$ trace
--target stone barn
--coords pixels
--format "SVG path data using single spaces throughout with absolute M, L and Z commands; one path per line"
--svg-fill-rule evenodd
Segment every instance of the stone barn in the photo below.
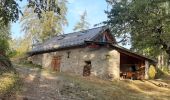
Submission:
M 109 28 L 105 27 L 99 27 L 91 29 L 77 32 L 55 36 L 47 40 L 43 43 L 39 44 L 36 44 L 33 48 L 28 54 L 29 54 L 29 60 L 31 60 L 33 64 L 41 65 L 44 68 L 48 68 L 53 70 L 56 71 L 68 73 L 73 73 L 78 75 L 87 76 L 95 76 L 106 79 L 118 79 L 122 78 L 137 79 L 147 79 L 148 77 L 148 69 L 150 64 L 154 62 L 153 60 L 141 55 L 134 53 L 130 51 L 129 50 L 117 45 L 115 39 L 110 32 Z

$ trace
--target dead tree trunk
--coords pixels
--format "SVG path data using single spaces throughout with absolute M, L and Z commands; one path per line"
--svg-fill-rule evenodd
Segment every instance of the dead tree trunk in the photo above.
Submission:
M 167 66 L 170 72 L 170 54 L 168 54 L 167 65 Z
M 166 52 L 168 56 L 167 62 L 167 66 L 170 72 L 170 47 L 167 51 L 166 49 Z

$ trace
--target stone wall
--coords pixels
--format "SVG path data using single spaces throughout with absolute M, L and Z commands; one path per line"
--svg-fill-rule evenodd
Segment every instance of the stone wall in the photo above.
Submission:
M 120 61 L 120 54 L 116 50 L 105 48 L 96 49 L 88 48 L 80 48 L 78 49 L 72 49 L 60 51 L 48 53 L 37 55 L 32 56 L 32 60 L 34 64 L 40 64 L 45 68 L 51 68 L 51 62 L 53 57 L 56 56 L 61 56 L 61 60 L 60 71 L 63 72 L 74 73 L 78 75 L 83 75 L 83 69 L 85 65 L 85 61 L 91 61 L 92 68 L 91 69 L 91 76 L 95 76 L 103 78 L 111 78 L 118 79 L 120 75 L 119 76 L 119 72 L 120 68 L 119 69 Z M 68 56 L 68 52 L 70 52 L 69 57 Z

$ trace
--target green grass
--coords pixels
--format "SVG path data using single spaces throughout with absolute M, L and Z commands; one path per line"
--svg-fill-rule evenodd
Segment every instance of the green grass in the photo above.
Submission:
M 31 62 L 21 62 L 17 65 L 23 66 L 29 68 L 38 68 L 42 69 L 42 66 L 30 63 Z

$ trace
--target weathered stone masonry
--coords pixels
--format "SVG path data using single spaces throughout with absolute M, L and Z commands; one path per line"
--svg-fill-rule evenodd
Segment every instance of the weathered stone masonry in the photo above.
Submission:
M 120 63 L 120 55 L 118 51 L 111 49 L 107 48 L 93 49 L 86 47 L 87 48 L 71 49 L 67 50 L 59 51 L 48 53 L 41 54 L 34 56 L 31 57 L 32 62 L 35 64 L 41 65 L 45 68 L 51 68 L 51 62 L 53 57 L 56 56 L 61 56 L 61 61 L 60 70 L 61 72 L 65 72 L 74 73 L 78 75 L 82 75 L 83 73 L 83 68 L 85 65 L 85 61 L 91 61 L 92 66 L 91 71 L 91 76 L 97 76 L 103 78 L 112 78 L 117 79 L 120 77 L 119 73 L 120 67 L 119 69 Z M 68 53 L 66 52 L 70 52 L 69 57 L 68 59 Z

